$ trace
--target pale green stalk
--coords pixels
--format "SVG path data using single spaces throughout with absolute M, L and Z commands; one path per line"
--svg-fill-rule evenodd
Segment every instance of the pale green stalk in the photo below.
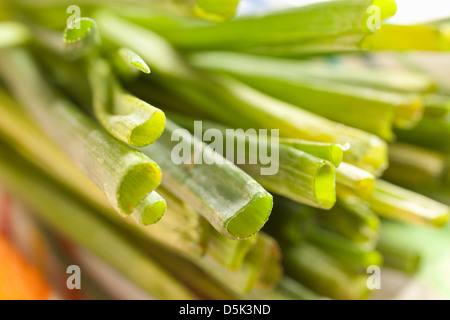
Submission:
M 389 155 L 390 165 L 385 173 L 384 178 L 388 180 L 406 187 L 409 187 L 414 189 L 432 187 L 440 184 L 448 166 L 445 156 L 440 153 L 420 147 L 402 143 L 395 143 L 389 146 Z
M 342 186 L 351 190 L 356 194 L 364 198 L 370 195 L 374 191 L 375 178 L 372 174 L 347 163 L 343 162 L 339 166 L 336 171 L 336 179 L 338 186 L 338 194 L 339 192 L 339 186 Z
M 111 204 L 118 212 L 126 215 L 132 213 L 142 200 L 146 198 L 159 184 L 161 179 L 160 170 L 156 163 L 141 153 L 124 145 L 108 135 L 74 106 L 54 94 L 40 74 L 31 57 L 24 51 L 19 49 L 1 52 L 0 61 L 2 75 L 19 101 L 36 120 L 40 126 L 98 186 L 104 192 Z M 163 212 L 158 212 L 157 216 L 151 215 L 155 212 L 149 208 L 149 212 L 143 212 L 152 216 L 144 220 L 155 222 L 162 216 Z
M 450 50 L 450 24 L 447 23 L 441 26 L 423 25 L 385 25 L 376 35 L 373 46 L 373 50 L 411 50 L 446 51 Z
M 310 154 L 316 157 L 326 160 L 331 162 L 337 169 L 343 160 L 345 150 L 346 152 L 350 148 L 349 144 L 344 145 L 316 142 L 297 139 L 282 138 L 278 141 L 282 144 L 299 150 Z
M 311 150 L 315 149 L 317 154 L 322 152 L 326 145 L 320 145 L 317 149 L 313 143 L 308 145 L 304 144 L 300 145 L 301 141 L 294 147 L 278 142 L 271 137 L 266 140 L 266 137 L 256 136 L 257 132 L 228 130 L 223 126 L 207 121 L 201 121 L 201 132 L 196 132 L 195 122 L 191 118 L 178 115 L 174 115 L 174 120 L 194 134 L 214 133 L 214 148 L 216 152 L 220 153 L 241 168 L 250 175 L 264 187 L 270 191 L 286 197 L 292 200 L 321 208 L 331 208 L 335 202 L 335 167 L 327 161 L 316 157 L 301 150 L 303 148 Z M 265 165 L 259 157 L 262 153 L 261 149 L 271 153 L 271 163 Z M 221 148 L 216 145 L 218 140 L 222 140 Z
M 378 174 L 384 170 L 386 165 L 386 145 L 376 136 L 326 120 L 296 107 L 265 95 L 236 81 L 226 78 L 208 78 L 193 71 L 170 46 L 164 39 L 152 32 L 105 13 L 101 13 L 96 18 L 104 37 L 121 47 L 127 47 L 139 54 L 150 67 L 158 73 L 159 77 L 151 77 L 170 90 L 180 96 L 197 110 L 221 123 L 225 123 L 235 128 L 279 128 L 281 136 L 287 138 L 295 138 L 344 145 L 350 142 L 351 148 L 346 154 L 346 161 Z
M 375 189 L 371 197 L 368 198 L 371 209 L 383 217 L 395 220 L 410 222 L 440 227 L 444 226 L 448 220 L 450 210 L 448 206 L 411 191 L 402 188 L 381 180 L 376 180 Z
M 224 72 L 238 78 L 253 87 L 266 93 L 304 109 L 333 120 L 377 134 L 386 139 L 393 139 L 392 127 L 410 128 L 420 120 L 423 110 L 420 97 L 412 92 L 408 94 L 376 89 L 371 86 L 363 87 L 335 79 L 327 79 L 326 77 L 314 76 L 314 69 L 305 72 L 305 62 L 298 62 L 294 60 L 280 59 L 232 53 L 211 52 L 194 55 L 191 59 L 193 64 L 212 71 Z M 329 72 L 335 74 L 335 70 Z
M 152 143 L 158 139 L 164 129 L 165 123 L 165 117 L 162 111 L 139 99 L 124 92 L 112 71 L 107 61 L 100 58 L 97 49 L 100 39 L 95 21 L 89 18 L 75 19 L 64 31 L 64 50 L 65 55 L 76 57 L 86 57 L 86 61 L 93 100 L 93 108 L 97 119 L 108 132 L 119 140 L 136 147 L 143 147 Z M 129 49 L 121 48 L 119 52 L 126 62 L 132 66 L 140 69 L 147 73 L 150 72 L 148 67 L 138 55 Z M 80 24 L 79 29 L 75 28 L 76 24 Z
M 239 50 L 261 46 L 273 46 L 321 38 L 327 38 L 351 34 L 369 35 L 373 33 L 368 27 L 370 16 L 367 12 L 370 5 L 377 5 L 381 10 L 381 22 L 395 13 L 396 6 L 394 1 L 386 0 L 378 0 L 374 1 L 368 0 L 359 1 L 349 0 L 334 1 L 309 5 L 285 11 L 277 12 L 262 16 L 254 16 L 242 17 L 225 23 L 206 26 L 182 27 L 173 32 L 164 33 L 164 36 L 177 46 L 185 50 L 209 50 L 214 49 Z M 361 42 L 361 35 L 357 40 Z
M 341 189 L 338 195 L 338 200 L 337 205 L 328 212 L 322 212 L 316 216 L 319 225 L 348 239 L 355 243 L 365 247 L 369 250 L 373 250 L 378 240 L 380 221 L 377 215 L 370 209 L 366 203 L 350 191 L 345 189 Z
M 161 110 L 152 106 L 144 101 L 124 92 L 113 75 L 108 64 L 105 60 L 97 59 L 92 59 L 89 70 L 90 82 L 93 93 L 93 106 L 97 118 L 104 128 L 115 137 L 128 144 L 137 147 L 144 147 L 151 144 L 159 138 L 163 131 L 165 126 L 165 115 Z
M 179 127 L 168 120 L 166 129 L 160 139 L 152 145 L 142 149 L 143 152 L 159 162 L 164 173 L 163 186 L 189 204 L 202 215 L 221 233 L 231 238 L 238 239 L 248 238 L 255 234 L 267 221 L 272 208 L 272 196 L 249 176 L 238 168 L 214 152 L 186 130 Z M 180 159 L 180 151 L 183 155 L 183 159 Z M 190 156 L 186 156 L 185 152 L 189 152 Z M 181 161 L 176 165 L 174 161 Z M 180 147 L 185 150 L 181 152 Z
M 290 246 L 283 248 L 284 264 L 287 274 L 294 279 L 305 285 L 310 289 L 324 296 L 336 299 L 363 299 L 367 298 L 369 291 L 366 283 L 368 276 L 364 273 L 359 273 L 353 272 L 345 268 L 341 263 L 313 245 L 304 242 L 301 246 L 293 247 Z
M 369 267 L 374 265 L 381 266 L 383 262 L 383 259 L 380 253 L 374 250 L 371 250 L 358 245 L 339 235 L 321 228 L 315 228 L 310 234 L 308 238 L 310 241 L 348 267 L 364 271 Z
M 0 177 L 5 183 L 34 209 L 39 218 L 75 242 L 89 249 L 121 272 L 156 298 L 165 299 L 193 299 L 194 297 L 185 286 L 176 281 L 173 277 L 121 235 L 104 221 L 95 217 L 94 213 L 90 212 L 89 208 L 82 205 L 62 191 L 60 187 L 53 184 L 44 176 L 17 157 L 13 157 L 12 153 L 6 151 L 0 160 Z

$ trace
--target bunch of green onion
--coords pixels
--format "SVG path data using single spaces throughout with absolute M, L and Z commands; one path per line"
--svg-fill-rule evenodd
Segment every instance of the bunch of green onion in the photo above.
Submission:
M 380 7 L 382 23 L 397 11 L 394 0 L 334 0 L 260 16 L 233 17 L 239 0 L 156 1 L 77 1 L 83 17 L 67 22 L 66 1 L 0 1 L 0 180 L 31 207 L 41 221 L 76 244 L 86 247 L 157 299 L 317 299 L 323 297 L 338 299 L 361 299 L 369 296 L 367 269 L 371 266 L 386 266 L 414 273 L 424 252 L 402 240 L 402 235 L 445 230 L 450 209 L 450 174 L 448 169 L 450 89 L 426 63 L 419 64 L 413 56 L 391 51 L 389 59 L 397 61 L 398 69 L 364 63 L 383 55 L 382 50 L 446 51 L 450 43 L 445 21 L 421 26 L 383 26 L 376 32 L 367 24 L 371 4 Z M 223 133 L 228 129 L 280 129 L 278 172 L 274 175 L 261 175 L 264 164 L 236 164 L 217 152 L 194 136 L 194 121 L 203 120 L 203 129 L 214 129 Z M 180 132 L 206 157 L 203 164 L 174 164 L 171 159 L 174 132 Z M 270 145 L 244 133 L 235 138 L 250 151 Z

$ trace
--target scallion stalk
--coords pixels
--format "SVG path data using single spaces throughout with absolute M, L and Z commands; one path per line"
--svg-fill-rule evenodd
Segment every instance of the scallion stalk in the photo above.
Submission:
M 314 75 L 314 71 L 304 71 L 306 62 L 299 62 L 291 60 L 252 56 L 235 53 L 217 53 L 213 52 L 194 55 L 191 59 L 193 64 L 209 70 L 223 72 L 231 75 L 259 90 L 304 109 L 333 120 L 377 134 L 386 139 L 392 139 L 392 126 L 410 128 L 420 120 L 423 110 L 420 97 L 413 93 L 406 94 L 359 86 Z M 335 70 L 329 72 L 335 74 Z
M 206 26 L 180 28 L 174 32 L 162 34 L 177 46 L 185 50 L 215 50 L 219 49 L 238 50 L 265 45 L 266 46 L 274 46 L 291 42 L 297 42 L 343 35 L 354 34 L 367 35 L 373 33 L 367 26 L 368 15 L 367 10 L 371 5 L 377 5 L 381 10 L 382 21 L 394 14 L 396 10 L 395 2 L 390 0 L 366 0 L 362 1 L 346 0 L 341 0 L 332 2 L 318 3 L 297 8 L 284 12 L 277 12 L 262 17 L 258 16 L 242 17 L 225 23 Z M 357 40 L 361 41 L 361 37 Z
M 12 152 L 6 150 L 0 160 L 0 175 L 2 180 L 36 210 L 38 217 L 57 230 L 63 233 L 75 242 L 89 249 L 123 273 L 133 281 L 154 296 L 163 299 L 193 299 L 194 295 L 151 259 L 142 252 L 134 247 L 130 241 L 125 238 L 103 220 L 99 219 L 85 206 L 76 201 L 51 182 L 40 173 L 18 157 L 14 157 Z
M 103 131 L 86 116 L 70 103 L 55 95 L 42 78 L 32 58 L 23 49 L 14 49 L 15 50 L 2 51 L 0 56 L 1 74 L 7 82 L 17 98 L 27 110 L 37 121 L 41 127 L 102 190 L 112 205 L 118 212 L 126 215 L 131 214 L 141 201 L 159 185 L 161 180 L 161 174 L 158 165 L 140 152 L 132 149 L 111 137 Z M 148 221 L 157 221 L 164 213 L 159 211 L 156 216 L 149 218 Z
M 394 185 L 382 180 L 377 180 L 373 194 L 368 199 L 371 209 L 383 217 L 391 219 L 440 227 L 444 226 L 447 223 L 450 210 L 447 206 L 438 202 L 416 193 Z
M 186 130 L 167 120 L 166 129 L 160 139 L 150 146 L 140 149 L 146 154 L 159 162 L 165 177 L 162 183 L 164 187 L 191 205 L 193 209 L 203 215 L 218 231 L 231 238 L 238 239 L 248 238 L 255 234 L 267 221 L 272 208 L 272 196 L 248 175 L 220 156 L 214 153 L 211 148 L 205 145 Z M 182 152 L 189 152 L 191 156 L 176 164 L 172 161 L 173 151 L 176 146 L 184 146 L 188 148 Z

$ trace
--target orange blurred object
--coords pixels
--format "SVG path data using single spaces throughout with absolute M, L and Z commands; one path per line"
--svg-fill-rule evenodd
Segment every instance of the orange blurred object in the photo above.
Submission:
M 4 236 L 0 234 L 0 300 L 46 300 L 50 298 L 51 292 L 50 288 L 39 271 L 27 262 L 25 260 L 16 250 L 13 246 Z

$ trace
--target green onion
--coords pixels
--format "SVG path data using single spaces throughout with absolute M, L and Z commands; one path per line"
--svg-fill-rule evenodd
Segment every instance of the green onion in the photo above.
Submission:
M 225 23 L 206 26 L 179 28 L 175 31 L 162 34 L 177 46 L 186 50 L 214 50 L 218 49 L 237 50 L 264 45 L 273 45 L 304 41 L 312 39 L 332 37 L 340 35 L 355 34 L 367 35 L 372 33 L 367 26 L 368 15 L 367 10 L 370 5 L 377 5 L 381 8 L 382 21 L 391 16 L 396 12 L 395 2 L 388 0 L 378 0 L 374 1 L 368 0 L 361 1 L 347 0 L 341 0 L 330 2 L 313 4 L 283 12 L 277 12 L 270 15 L 253 17 L 242 17 Z
M 339 195 L 339 200 L 336 206 L 328 212 L 322 212 L 316 216 L 319 225 L 348 239 L 355 243 L 366 246 L 369 249 L 373 249 L 378 239 L 380 222 L 378 216 L 372 211 L 368 207 L 361 199 L 351 193 L 345 193 L 341 192 Z
M 366 283 L 368 276 L 363 274 L 355 274 L 344 268 L 341 263 L 309 243 L 304 243 L 300 246 L 296 247 L 287 247 L 283 248 L 284 264 L 287 274 L 294 279 L 298 281 L 319 294 L 335 299 L 363 299 L 368 296 L 369 290 Z
M 239 270 L 234 271 L 226 269 L 220 268 L 217 262 L 208 257 L 193 262 L 201 267 L 214 278 L 225 285 L 229 287 L 235 292 L 239 294 L 245 294 L 250 292 L 256 285 L 268 288 L 273 288 L 278 282 L 281 276 L 281 269 L 279 262 L 281 258 L 278 246 L 271 238 L 263 234 L 261 234 L 256 243 L 251 249 Z
M 365 270 L 370 266 L 374 265 L 381 266 L 383 261 L 383 259 L 380 253 L 376 251 L 370 250 L 353 243 L 345 238 L 334 233 L 317 227 L 314 231 L 310 233 L 309 240 L 314 244 L 326 251 L 332 256 L 349 267 L 354 267 L 361 270 Z
M 22 154 L 28 160 L 55 178 L 72 191 L 80 195 L 90 204 L 100 209 L 109 209 L 110 205 L 99 188 L 83 174 L 79 170 L 56 145 L 51 142 L 20 107 L 16 104 L 0 89 L 0 109 L 2 116 L 0 119 L 0 140 L 7 144 Z
M 423 119 L 414 128 L 407 130 L 396 130 L 396 133 L 400 140 L 406 142 L 419 145 L 429 149 L 433 149 L 438 151 L 449 152 L 450 148 L 446 142 L 450 136 L 450 99 L 448 96 L 438 95 L 433 95 L 425 97 L 425 110 Z
M 255 244 L 258 241 L 259 233 L 252 237 L 245 240 L 233 240 L 226 237 L 222 235 L 214 230 L 211 230 L 212 236 L 209 237 L 207 244 L 207 254 L 213 258 L 217 261 L 222 265 L 232 270 L 237 270 L 241 267 L 244 260 L 250 250 Z
M 156 163 L 141 153 L 122 144 L 108 135 L 70 103 L 57 97 L 45 83 L 29 55 L 24 51 L 17 49 L 2 52 L 0 58 L 1 72 L 18 99 L 27 110 L 38 121 L 40 126 L 102 190 L 112 205 L 118 212 L 126 215 L 131 214 L 138 204 L 160 184 L 161 178 L 160 170 Z M 151 221 L 156 221 L 162 216 L 163 212 L 159 211 L 155 217 L 147 218 Z
M 294 138 L 344 145 L 350 143 L 350 149 L 344 153 L 344 159 L 349 162 L 371 172 L 380 173 L 386 168 L 386 145 L 377 137 L 353 128 L 347 127 L 322 118 L 300 109 L 294 106 L 272 98 L 241 83 L 227 78 L 221 78 L 220 83 L 224 89 L 236 99 L 240 100 L 243 105 L 240 109 L 235 107 L 232 110 L 239 114 L 239 118 L 244 119 L 248 121 L 247 128 L 251 125 L 255 127 L 260 127 L 279 128 L 281 137 Z M 235 122 L 239 124 L 234 116 Z M 253 116 L 256 112 L 258 116 Z
M 215 21 L 223 21 L 229 19 L 234 16 L 237 6 L 240 0 L 197 0 L 193 11 L 197 16 Z
M 301 244 L 315 225 L 314 217 L 316 213 L 314 209 L 299 204 L 284 198 L 278 197 L 275 200 L 274 211 L 265 229 L 269 234 L 277 238 L 279 241 L 295 245 Z
M 233 131 L 231 136 L 226 127 L 202 120 L 202 135 L 208 130 L 215 130 L 223 139 L 223 156 L 236 164 L 268 190 L 298 202 L 321 208 L 331 208 L 335 202 L 335 192 L 334 188 L 335 170 L 334 166 L 327 161 L 315 157 L 308 153 L 301 151 L 302 148 L 313 150 L 318 154 L 324 154 L 323 150 L 330 151 L 330 145 L 322 144 L 301 144 L 301 140 L 295 142 L 296 148 L 283 143 L 279 144 L 271 137 L 266 140 L 249 131 L 245 132 Z M 175 120 L 193 133 L 195 129 L 195 122 L 189 118 L 175 115 Z M 252 157 L 261 153 L 261 149 L 271 151 L 271 162 L 269 167 L 258 158 L 254 159 Z M 229 147 L 229 136 L 233 139 L 232 147 Z M 275 173 L 275 166 L 278 170 Z M 334 149 L 336 153 L 340 152 Z M 220 153 L 221 149 L 216 151 Z
M 442 179 L 447 168 L 447 164 L 444 155 L 434 151 L 429 150 L 419 147 L 402 143 L 396 143 L 389 146 L 389 152 L 390 166 L 385 173 L 384 178 L 395 183 L 397 183 L 405 187 L 417 189 L 436 186 Z
M 365 197 L 369 195 L 373 192 L 374 188 L 375 179 L 373 175 L 363 170 L 344 162 L 337 168 L 336 175 L 337 183 L 342 186 L 351 190 L 362 197 Z
M 429 25 L 414 25 L 410 26 L 394 25 L 384 25 L 382 29 L 375 36 L 373 47 L 374 50 L 419 50 L 442 51 L 448 51 L 450 48 L 450 34 L 449 23 L 439 28 Z
M 379 66 L 375 67 L 363 62 L 364 56 L 355 59 L 355 57 L 345 55 L 303 60 L 275 59 L 275 58 L 241 54 L 229 52 L 204 52 L 191 55 L 190 58 L 194 64 L 204 68 L 221 68 L 213 62 L 215 59 L 222 58 L 228 59 L 232 56 L 235 60 L 235 65 L 259 75 L 265 75 L 276 78 L 282 77 L 292 79 L 307 77 L 349 84 L 361 87 L 368 87 L 381 90 L 409 93 L 429 93 L 434 92 L 437 88 L 432 77 L 427 75 L 405 70 L 397 70 L 394 74 L 390 68 Z M 240 63 L 245 62 L 247 56 L 252 59 L 247 61 L 251 65 Z M 235 70 L 233 66 L 227 65 L 226 67 Z
M 242 171 L 216 154 L 195 137 L 191 136 L 187 130 L 180 127 L 167 120 L 166 129 L 160 139 L 152 145 L 140 150 L 159 162 L 165 177 L 162 182 L 164 187 L 173 193 L 177 194 L 182 200 L 190 204 L 194 209 L 205 217 L 218 231 L 231 238 L 240 239 L 248 238 L 255 234 L 266 222 L 272 209 L 272 196 L 250 177 Z M 175 164 L 170 160 L 176 146 L 180 147 L 180 144 L 172 140 L 175 134 L 178 141 L 187 147 L 190 152 L 193 147 L 195 152 L 187 160 L 192 164 Z M 194 164 L 194 158 L 203 157 L 204 164 Z
M 49 225 L 67 236 L 75 242 L 89 249 L 116 268 L 129 278 L 156 298 L 165 299 L 191 299 L 195 297 L 183 286 L 151 259 L 142 252 L 134 247 L 132 243 L 111 227 L 104 221 L 95 217 L 88 207 L 82 205 L 69 196 L 56 185 L 49 182 L 47 178 L 22 160 L 6 150 L 2 150 L 3 155 L 0 160 L 0 174 L 1 178 L 31 206 L 36 209 L 36 214 Z
M 342 145 L 326 143 L 316 142 L 297 139 L 281 138 L 280 141 L 281 144 L 294 148 L 330 162 L 331 162 L 337 169 L 343 160 L 344 151 L 348 151 L 350 146 L 347 144 L 342 146 Z
M 150 73 L 150 69 L 143 59 L 133 51 L 129 49 L 125 48 L 121 48 L 118 53 L 126 63 L 134 67 L 138 70 L 145 73 L 149 74 Z
M 99 35 L 95 21 L 89 18 L 81 18 L 73 21 L 72 26 L 67 28 L 64 33 L 64 41 L 66 54 L 77 57 L 87 56 L 90 85 L 93 93 L 93 105 L 96 117 L 105 129 L 116 138 L 135 147 L 143 147 L 152 143 L 161 135 L 165 125 L 165 117 L 162 111 L 137 98 L 125 93 L 117 82 L 107 61 L 99 58 L 95 50 L 99 43 Z M 119 52 L 129 64 L 149 73 L 148 65 L 135 53 L 128 49 L 121 48 Z M 81 25 L 79 29 L 73 28 L 77 23 Z
M 261 91 L 292 104 L 330 119 L 377 134 L 386 139 L 392 139 L 392 126 L 410 128 L 418 122 L 423 111 L 420 98 L 415 95 L 391 92 L 348 84 L 342 82 L 314 76 L 314 71 L 305 71 L 304 62 L 266 57 L 258 57 L 233 53 L 212 53 L 195 54 L 192 58 L 193 64 L 209 70 L 224 72 L 232 75 Z M 331 73 L 335 73 L 334 69 Z
M 376 181 L 374 194 L 368 199 L 371 209 L 383 217 L 397 220 L 429 225 L 437 227 L 442 227 L 447 223 L 449 214 L 449 207 L 426 197 L 408 190 L 402 188 L 381 180 Z
M 89 71 L 91 87 L 93 90 L 93 103 L 96 116 L 99 121 L 107 131 L 120 140 L 135 147 L 144 147 L 154 142 L 159 138 L 163 131 L 165 126 L 165 116 L 162 111 L 139 99 L 129 94 L 124 93 L 114 78 L 107 62 L 99 59 L 95 59 L 91 62 Z
M 285 103 L 272 98 L 250 88 L 236 81 L 225 78 L 206 79 L 192 70 L 169 45 L 160 37 L 150 31 L 127 22 L 106 13 L 98 14 L 96 19 L 101 27 L 102 34 L 117 45 L 127 47 L 138 53 L 152 69 L 161 74 L 158 78 L 155 74 L 152 78 L 184 98 L 185 103 L 190 101 L 194 108 L 222 123 L 243 128 L 280 128 L 280 135 L 287 138 L 295 138 L 344 145 L 350 142 L 351 148 L 346 154 L 346 160 L 372 172 L 380 173 L 385 169 L 387 156 L 384 143 L 376 137 L 352 128 L 348 128 L 316 116 Z

